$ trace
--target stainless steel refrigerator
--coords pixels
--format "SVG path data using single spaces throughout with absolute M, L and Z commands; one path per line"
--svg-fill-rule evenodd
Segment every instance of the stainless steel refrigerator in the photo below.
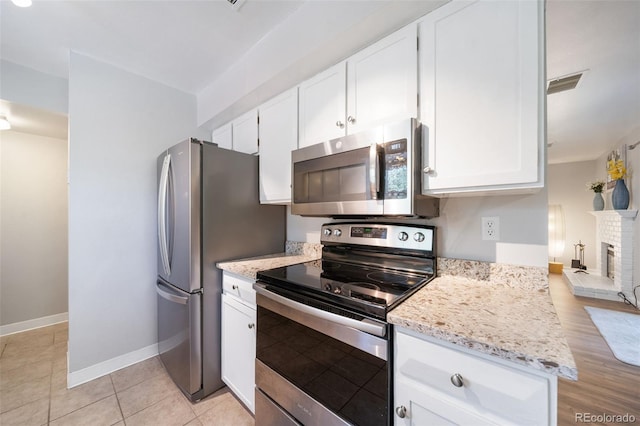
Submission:
M 158 306 L 158 341 L 160 357 L 168 373 L 183 392 L 194 401 L 203 398 L 223 386 L 220 368 L 220 355 L 222 272 L 215 266 L 217 262 L 284 251 L 285 225 L 285 210 L 283 206 L 259 205 L 258 157 L 220 148 L 213 144 L 190 138 L 166 150 L 158 158 L 158 277 L 156 285 Z

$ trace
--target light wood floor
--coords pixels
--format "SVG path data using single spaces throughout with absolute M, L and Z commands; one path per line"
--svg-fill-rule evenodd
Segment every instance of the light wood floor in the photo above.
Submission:
M 550 274 L 550 288 L 551 296 L 578 369 L 578 381 L 574 382 L 559 378 L 558 417 L 558 425 L 576 425 L 576 413 L 620 415 L 629 414 L 635 416 L 635 424 L 640 424 L 640 367 L 630 365 L 617 360 L 584 309 L 584 305 L 639 314 L 640 312 L 633 307 L 623 303 L 590 298 L 573 296 L 561 275 Z M 590 423 L 594 424 L 613 424 L 611 423 Z

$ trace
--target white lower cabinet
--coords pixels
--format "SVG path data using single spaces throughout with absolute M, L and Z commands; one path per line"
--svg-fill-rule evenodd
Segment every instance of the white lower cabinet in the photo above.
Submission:
M 401 328 L 395 328 L 394 357 L 394 413 L 396 425 L 555 425 L 557 421 L 557 378 L 553 375 L 535 371 L 508 361 L 487 359 L 485 355 Z
M 222 298 L 221 364 L 222 379 L 236 396 L 244 403 L 251 412 L 255 414 L 254 399 L 255 377 L 256 320 L 256 305 L 228 293 L 225 288 Z M 232 276 L 235 282 L 242 281 L 252 286 L 253 280 L 242 280 Z M 226 271 L 223 280 L 229 281 Z

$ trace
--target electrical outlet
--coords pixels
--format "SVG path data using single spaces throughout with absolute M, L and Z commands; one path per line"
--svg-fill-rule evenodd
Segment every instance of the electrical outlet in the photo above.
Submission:
M 496 241 L 500 239 L 499 218 L 497 217 L 482 217 L 482 240 L 491 240 Z

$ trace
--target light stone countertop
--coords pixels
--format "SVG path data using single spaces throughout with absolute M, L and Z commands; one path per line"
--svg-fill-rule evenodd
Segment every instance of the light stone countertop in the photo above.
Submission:
M 320 250 L 298 250 L 291 252 L 280 253 L 219 263 L 216 266 L 224 271 L 231 272 L 249 279 L 255 280 L 258 271 L 266 270 L 319 259 L 321 255 Z M 289 250 L 289 242 L 287 248 Z
M 457 276 L 446 276 L 436 278 L 388 314 L 388 322 L 430 336 L 571 380 L 577 380 L 577 369 L 549 293 L 544 289 L 527 289 Z
M 548 282 L 544 268 L 526 268 L 453 259 L 439 259 L 440 270 L 446 274 L 435 279 L 388 314 L 388 322 L 427 335 L 555 375 L 577 381 L 577 370 L 548 291 Z M 220 269 L 254 280 L 258 271 L 270 269 L 320 259 L 322 246 L 314 244 L 287 242 L 287 252 L 217 263 Z

